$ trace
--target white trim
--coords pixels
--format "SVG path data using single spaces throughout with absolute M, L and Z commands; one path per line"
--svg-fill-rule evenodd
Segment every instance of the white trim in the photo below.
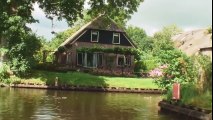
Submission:
M 77 52 L 77 66 L 84 66 L 83 65 L 83 53 L 79 52 Z M 78 62 L 78 55 L 81 54 L 82 58 L 82 64 L 80 65 Z
M 87 60 L 88 56 L 88 53 L 85 52 L 84 55 L 84 61 L 83 59 L 84 62 L 83 67 L 88 68 L 97 68 L 97 53 L 96 52 L 94 53 L 92 53 L 92 65 L 93 63 L 92 67 L 90 66 L 88 66 L 87 62 L 88 64 L 88 58 Z M 94 60 L 94 57 L 96 53 L 96 58 L 95 57 L 96 61 L 96 65 L 94 66 L 93 67 L 94 63 L 93 64 Z
M 69 52 L 67 53 L 66 64 L 71 64 L 72 62 L 72 52 Z
M 123 57 L 124 61 L 124 66 L 126 62 L 126 58 L 125 55 L 117 55 L 117 59 L 116 62 L 117 66 L 121 67 L 123 65 L 119 65 L 118 63 L 118 59 L 119 57 Z
M 123 34 L 124 36 L 134 48 L 136 48 L 134 44 L 131 42 L 125 34 Z
M 98 61 L 97 59 L 97 65 L 99 61 L 98 62 L 99 59 L 98 58 L 100 58 L 100 55 L 102 60 L 101 61 L 102 65 L 100 66 L 103 66 L 104 60 L 103 62 L 104 57 L 104 54 L 102 53 L 97 53 L 98 56 L 97 56 Z M 98 65 L 97 66 L 98 68 Z
M 120 33 L 116 32 L 115 33 L 114 31 L 113 36 L 112 44 L 120 44 Z M 119 39 L 119 43 L 114 43 L 114 37 L 118 35 L 115 34 L 118 34 Z
M 127 66 L 131 66 L 132 63 L 131 56 L 126 57 L 125 55 L 125 65 Z M 129 62 L 131 63 L 127 64 L 127 59 L 131 60 Z
M 91 30 L 91 42 L 97 42 L 95 43 L 99 42 L 99 31 L 97 30 Z M 97 33 L 97 41 L 93 41 L 93 37 L 92 39 L 93 33 Z

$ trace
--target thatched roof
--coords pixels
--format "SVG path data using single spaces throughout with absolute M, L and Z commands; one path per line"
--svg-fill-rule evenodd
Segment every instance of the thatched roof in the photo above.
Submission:
M 201 48 L 208 48 L 212 47 L 212 40 L 211 38 L 212 34 L 209 34 L 207 30 L 208 29 L 199 29 L 195 30 L 182 33 L 172 37 L 172 38 L 174 42 L 176 47 L 187 54 L 188 55 L 192 55 L 200 51 Z
M 103 14 L 102 16 L 100 16 L 93 20 L 86 28 L 89 29 L 93 29 L 104 30 L 113 31 L 120 32 L 124 32 L 124 30 L 119 27 L 113 20 L 109 18 L 104 16 Z
M 81 34 L 86 30 L 88 29 L 92 29 L 105 30 L 119 32 L 124 32 L 124 30 L 122 29 L 117 25 L 116 24 L 113 20 L 103 15 L 100 16 L 94 19 L 90 22 L 81 27 L 81 28 L 70 37 L 61 44 L 60 46 L 64 46 L 69 43 L 73 44 L 71 43 Z

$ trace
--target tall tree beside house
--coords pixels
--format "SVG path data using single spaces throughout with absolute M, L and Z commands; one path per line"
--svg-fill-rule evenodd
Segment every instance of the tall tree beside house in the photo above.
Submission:
M 33 66 L 34 68 L 34 66 L 36 62 L 35 58 L 35 54 L 37 53 L 41 46 L 41 41 L 39 37 L 37 37 L 37 36 L 22 25 L 22 21 L 16 20 L 13 21 L 18 23 L 15 23 L 20 26 L 14 27 L 10 27 L 5 34 L 6 37 L 4 37 L 7 42 L 7 48 L 8 50 L 6 54 L 8 61 L 7 63 L 9 64 L 11 69 L 16 75 L 21 76 L 26 76 L 30 71 Z
M 126 29 L 126 31 L 129 36 L 138 47 L 140 49 L 143 51 L 152 51 L 153 47 L 153 39 L 151 37 L 147 36 L 146 32 L 141 28 L 132 26 L 128 26 Z
M 172 50 L 174 49 L 174 45 L 172 40 L 171 37 L 183 31 L 175 25 L 171 25 L 164 27 L 162 30 L 154 34 L 153 41 L 154 39 L 154 44 L 153 49 L 154 47 L 153 52 L 153 54 L 157 56 L 157 54 L 158 56 L 163 49 L 163 51 L 166 50 Z
M 161 66 L 162 72 L 164 73 L 160 78 L 156 80 L 156 83 L 161 87 L 165 89 L 170 89 L 173 83 L 177 82 L 183 84 L 189 84 L 194 85 L 196 82 L 198 76 L 197 75 L 197 68 L 192 59 L 184 53 L 174 47 L 171 37 L 176 34 L 177 34 L 182 31 L 177 26 L 173 25 L 165 27 L 160 31 L 158 32 L 154 35 L 154 43 L 153 56 L 158 58 L 158 62 Z
M 33 8 L 33 4 L 38 3 L 40 8 L 43 9 L 47 17 L 47 18 L 51 19 L 54 17 L 58 18 L 58 20 L 65 18 L 70 26 L 71 25 L 79 18 L 77 17 L 82 17 L 82 11 L 84 6 L 85 0 L 77 0 L 73 1 L 69 0 L 28 0 L 1 0 L 0 3 L 0 39 L 6 41 L 4 45 L 2 46 L 8 49 L 15 47 L 21 51 L 21 50 L 25 49 L 26 45 L 21 42 L 27 42 L 29 38 L 30 39 L 35 40 L 35 43 L 38 43 L 35 36 L 32 34 L 30 29 L 26 27 L 26 23 L 31 23 L 38 22 L 33 18 L 32 14 Z M 129 14 L 132 14 L 135 10 L 136 12 L 137 8 L 142 1 L 143 0 L 130 0 L 132 1 L 126 0 L 119 1 L 103 0 L 89 0 L 91 1 L 87 3 L 91 6 L 90 7 L 89 13 L 94 14 L 98 13 L 97 12 L 97 11 L 101 11 L 101 13 L 105 13 L 109 14 L 109 9 L 113 11 L 115 11 L 120 10 L 117 12 L 113 12 L 115 13 L 110 16 L 115 16 L 119 13 L 121 13 L 119 11 L 123 10 L 122 14 L 124 15 L 123 20 L 127 19 Z M 23 58 L 21 57 L 19 58 L 22 60 L 26 60 L 24 63 L 26 63 L 24 67 L 26 68 L 30 67 L 28 63 L 31 62 Z M 10 58 L 11 58 L 10 62 L 14 60 L 11 59 L 16 59 L 14 55 L 13 52 L 8 52 Z M 17 71 L 21 71 L 19 70 L 24 66 L 17 65 L 18 68 Z M 12 63 L 20 63 L 16 60 Z M 21 44 L 18 48 L 16 43 Z M 20 52 L 21 56 L 25 56 L 23 55 L 25 54 Z M 31 50 L 35 52 L 37 50 Z

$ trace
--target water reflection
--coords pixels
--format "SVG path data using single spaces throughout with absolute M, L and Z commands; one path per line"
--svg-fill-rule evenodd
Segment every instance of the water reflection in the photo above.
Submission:
M 136 94 L 110 93 L 102 93 L 80 92 L 63 91 L 45 90 L 22 89 L 4 88 L 0 88 L 0 120 L 8 120 L 12 119 L 19 120 L 178 120 L 177 116 L 170 116 L 163 114 L 158 114 L 159 109 L 157 103 L 162 99 L 160 95 Z

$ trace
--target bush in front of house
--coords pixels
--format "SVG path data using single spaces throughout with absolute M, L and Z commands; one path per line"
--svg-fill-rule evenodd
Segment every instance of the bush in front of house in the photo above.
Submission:
M 149 72 L 149 77 L 155 78 L 162 77 L 164 74 L 163 70 L 164 72 L 164 68 L 165 69 L 169 67 L 167 65 L 163 65 L 159 67 L 154 69 Z
M 35 68 L 39 70 L 43 70 L 52 71 L 56 71 L 57 65 L 56 64 L 48 63 L 41 63 L 37 64 Z

